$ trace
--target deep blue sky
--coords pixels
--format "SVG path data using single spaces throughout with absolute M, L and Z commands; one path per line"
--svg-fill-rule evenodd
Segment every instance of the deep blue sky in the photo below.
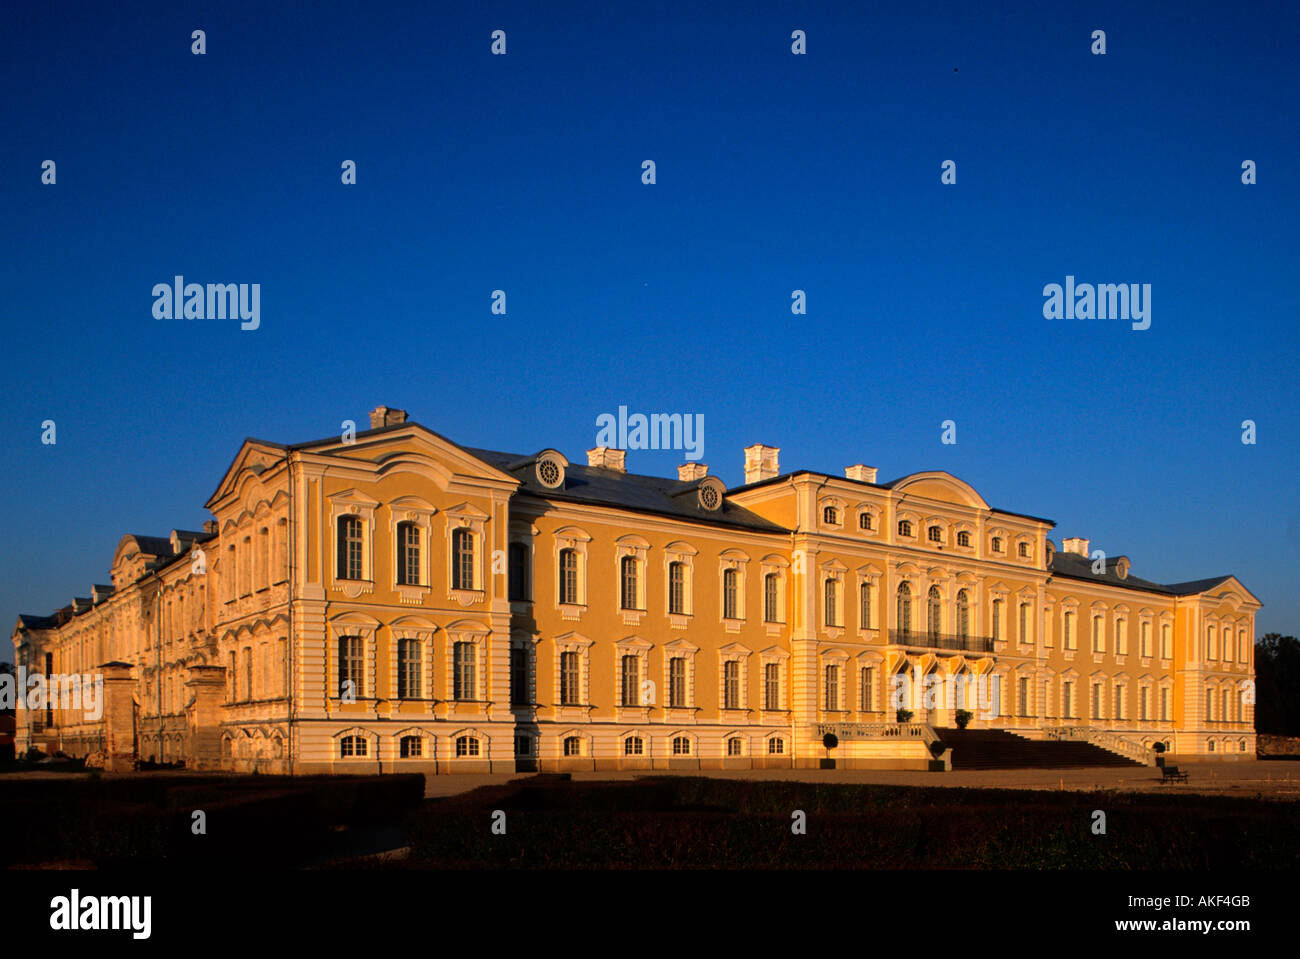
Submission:
M 877 465 L 882 481 L 921 469 L 947 469 L 973 484 L 993 506 L 1055 518 L 1055 539 L 1079 534 L 1132 559 L 1135 575 L 1167 582 L 1233 572 L 1266 603 L 1257 630 L 1300 633 L 1297 414 L 1298 33 L 1294 5 L 617 3 L 244 5 L 9 3 L 0 14 L 0 315 L 6 348 L 0 613 L 47 613 L 104 580 L 120 534 L 199 527 L 205 502 L 246 435 L 291 442 L 329 435 L 381 402 L 462 443 L 525 452 L 552 446 L 581 462 L 603 411 L 687 412 L 705 415 L 704 461 L 731 486 L 742 481 L 742 447 L 755 441 L 780 446 L 782 469 Z M 243 333 L 235 320 L 155 321 L 151 288 L 179 273 L 192 281 L 261 283 L 261 329 Z M 1134 333 L 1123 320 L 1044 321 L 1042 287 L 1070 274 L 1082 282 L 1151 283 L 1152 328 Z M 629 452 L 631 470 L 670 475 L 682 453 Z M 808 55 L 790 54 L 792 29 L 808 31 Z M 491 31 L 507 30 L 507 56 L 489 54 Z M 1091 30 L 1107 30 L 1107 55 L 1090 55 Z M 940 163 L 957 161 L 958 185 L 940 185 Z M 490 292 L 507 291 L 508 315 L 490 314 Z M 807 291 L 808 316 L 790 314 L 793 289 Z M 944 419 L 958 423 L 957 446 L 939 444 Z M 207 55 L 189 53 L 194 28 L 207 30 Z M 44 159 L 57 161 L 57 186 L 39 183 Z M 39 443 L 44 419 L 57 421 L 57 446 Z M 358 163 L 358 185 L 340 184 L 341 162 Z M 1258 423 L 1258 445 L 1240 443 L 1244 418 Z M 640 183 L 642 160 L 657 162 L 657 185 Z M 1245 159 L 1258 163 L 1258 185 L 1240 183 Z

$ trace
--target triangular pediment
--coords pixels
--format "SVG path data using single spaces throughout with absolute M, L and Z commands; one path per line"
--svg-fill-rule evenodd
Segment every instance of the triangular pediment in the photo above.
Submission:
M 285 448 L 271 443 L 249 439 L 244 442 L 216 489 L 205 505 L 210 509 L 218 502 L 234 492 L 246 474 L 260 475 L 283 460 L 285 456 Z

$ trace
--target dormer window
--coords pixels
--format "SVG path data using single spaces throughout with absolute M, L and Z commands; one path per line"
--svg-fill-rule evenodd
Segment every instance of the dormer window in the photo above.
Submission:
M 913 535 L 912 525 L 910 521 L 903 520 L 898 523 L 898 536 L 911 538 Z

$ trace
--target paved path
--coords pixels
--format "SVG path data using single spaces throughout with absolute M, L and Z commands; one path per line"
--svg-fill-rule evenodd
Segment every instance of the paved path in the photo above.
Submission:
M 1188 784 L 1160 784 L 1158 770 L 1152 767 L 1106 767 L 1075 769 L 1033 769 L 976 771 L 972 770 L 943 773 L 879 770 L 755 770 L 737 771 L 703 770 L 680 773 L 663 771 L 647 772 L 576 772 L 571 775 L 574 781 L 629 780 L 648 775 L 682 775 L 753 780 L 780 780 L 825 783 L 863 783 L 914 786 L 942 786 L 987 788 L 1150 791 L 1168 793 L 1189 792 L 1300 801 L 1300 762 L 1256 760 L 1221 763 L 1179 763 L 1189 774 Z M 427 775 L 426 798 L 456 795 L 486 785 L 500 785 L 515 779 L 527 779 L 531 774 L 506 773 L 475 775 Z

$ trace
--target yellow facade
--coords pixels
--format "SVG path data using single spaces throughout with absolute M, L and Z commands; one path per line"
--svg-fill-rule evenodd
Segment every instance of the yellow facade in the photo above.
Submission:
M 684 465 L 677 480 L 626 474 L 622 451 L 597 449 L 579 466 L 552 450 L 519 457 L 460 446 L 382 406 L 367 433 L 291 446 L 247 440 L 207 505 L 214 518 L 202 532 L 122 538 L 107 586 L 49 617 L 22 616 L 14 631 L 16 662 L 31 672 L 102 674 L 107 685 L 105 714 L 94 721 L 69 708 L 18 712 L 18 745 L 104 755 L 110 767 L 137 758 L 265 772 L 752 768 L 818 765 L 828 755 L 841 767 L 928 768 L 931 742 L 968 706 L 972 728 L 1006 728 L 1028 738 L 1082 738 L 1129 756 L 1161 741 L 1176 755 L 1226 759 L 1253 756 L 1254 597 L 1231 575 L 1168 587 L 1136 578 L 1124 557 L 1099 558 L 1086 540 L 1049 541 L 1050 521 L 990 508 L 972 487 L 945 472 L 919 473 L 882 485 L 868 466 L 848 467 L 845 476 L 779 471 L 775 448 L 746 450 L 746 484 L 729 492 L 699 464 Z M 827 730 L 840 738 L 832 752 L 822 745 Z

